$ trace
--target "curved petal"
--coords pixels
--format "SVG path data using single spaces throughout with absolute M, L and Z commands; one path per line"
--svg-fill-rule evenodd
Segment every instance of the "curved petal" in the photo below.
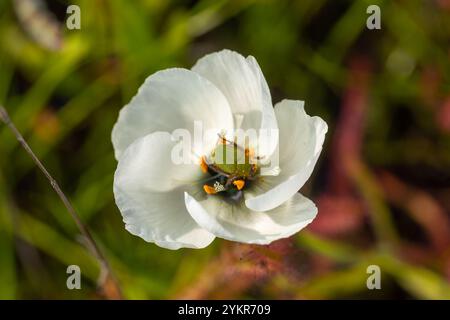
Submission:
M 294 195 L 301 188 L 311 175 L 320 154 L 326 133 L 328 128 L 326 123 L 319 117 L 311 117 L 307 115 L 304 109 L 303 101 L 283 100 L 274 107 L 278 122 L 280 135 L 279 154 L 279 166 L 281 170 L 279 176 L 267 176 L 261 177 L 262 182 L 257 184 L 257 188 L 250 190 L 246 194 L 246 199 L 245 203 L 248 208 L 257 211 L 266 211 L 277 207 Z
M 174 141 L 169 133 L 165 132 L 155 132 L 138 139 L 128 147 L 118 163 L 116 173 L 115 182 L 127 186 L 127 190 L 134 192 L 154 191 L 157 192 L 169 191 L 181 186 L 192 184 L 202 178 L 203 174 L 199 165 L 193 161 L 187 164 L 175 164 L 172 160 L 172 151 L 180 142 Z
M 273 241 L 291 236 L 309 224 L 314 219 L 317 214 L 317 208 L 312 201 L 298 193 L 283 205 L 273 210 L 265 212 L 261 212 L 251 211 L 243 205 L 237 206 L 224 201 L 219 196 L 210 196 L 198 201 L 187 193 L 185 193 L 185 200 L 187 209 L 193 218 L 200 226 L 214 234 L 218 237 L 233 241 L 257 244 L 268 244 Z
M 112 138 L 116 159 L 119 159 L 127 147 L 137 139 L 153 132 L 160 131 L 172 132 L 177 129 L 186 129 L 193 134 L 195 121 L 200 121 L 203 126 L 203 132 L 214 128 L 217 133 L 222 130 L 233 131 L 233 117 L 226 99 L 219 89 L 208 80 L 189 70 L 177 68 L 173 68 L 158 72 L 147 78 L 129 104 L 122 109 L 112 132 Z M 202 148 L 211 148 L 217 140 L 217 135 L 213 134 Z
M 252 56 L 248 56 L 246 60 L 253 71 L 258 77 L 261 85 L 262 103 L 262 117 L 260 127 L 259 127 L 262 131 L 260 134 L 260 138 L 258 142 L 259 154 L 262 157 L 271 155 L 275 150 L 279 142 L 279 138 L 278 125 L 275 113 L 269 88 L 261 69 L 255 58 Z
M 246 130 L 250 129 L 255 130 L 263 129 L 270 130 L 277 130 L 277 123 L 268 85 L 255 58 L 250 55 L 247 59 L 238 53 L 228 50 L 221 50 L 223 51 L 209 54 L 198 60 L 196 64 L 192 67 L 193 71 L 208 79 L 218 87 L 223 93 L 229 102 L 232 112 L 241 116 L 241 129 Z M 270 155 L 275 148 L 278 141 L 278 136 L 260 137 L 256 144 L 260 155 Z
M 213 240 L 215 236 L 203 229 L 191 218 L 184 205 L 184 191 L 190 184 L 202 176 L 198 165 L 174 165 L 170 158 L 170 151 L 177 142 L 172 141 L 169 133 L 163 132 L 156 132 L 140 138 L 128 147 L 120 159 L 114 178 L 114 194 L 116 203 L 123 217 L 126 227 L 129 232 L 142 238 L 146 241 L 155 243 L 160 246 L 170 249 L 178 249 L 182 247 L 197 248 L 207 247 Z

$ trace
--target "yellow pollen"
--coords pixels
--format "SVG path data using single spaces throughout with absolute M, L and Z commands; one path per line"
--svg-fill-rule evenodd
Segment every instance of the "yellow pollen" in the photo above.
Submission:
M 205 184 L 203 187 L 204 191 L 208 194 L 216 194 L 217 192 L 214 187 L 210 186 Z
M 204 173 L 208 172 L 208 166 L 207 164 L 204 156 L 202 156 L 200 162 L 200 166 L 203 173 Z
M 245 181 L 243 180 L 237 180 L 233 181 L 233 184 L 238 188 L 236 189 L 240 190 L 244 187 L 245 183 Z

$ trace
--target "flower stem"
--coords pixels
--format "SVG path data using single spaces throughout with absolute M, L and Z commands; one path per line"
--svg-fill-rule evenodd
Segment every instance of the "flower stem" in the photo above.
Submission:
M 108 287 L 108 291 L 114 291 L 114 294 L 108 296 L 113 296 L 117 298 L 122 298 L 120 287 L 112 272 L 108 262 L 95 241 L 86 225 L 81 220 L 79 216 L 69 200 L 60 187 L 56 180 L 51 175 L 39 159 L 32 150 L 10 118 L 5 108 L 0 105 L 0 119 L 12 132 L 15 136 L 17 140 L 23 148 L 29 155 L 37 166 L 44 174 L 59 197 L 77 226 L 79 230 L 86 240 L 85 244 L 90 252 L 97 258 L 100 266 L 100 272 L 99 283 L 102 287 L 107 284 L 114 287 L 112 289 Z

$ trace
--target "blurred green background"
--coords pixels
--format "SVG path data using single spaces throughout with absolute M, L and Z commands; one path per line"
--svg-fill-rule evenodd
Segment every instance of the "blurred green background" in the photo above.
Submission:
M 31 146 L 66 192 L 107 257 L 120 284 L 125 299 L 195 298 L 304 299 L 366 298 L 373 299 L 450 299 L 450 0 L 375 1 L 279 0 L 215 0 L 193 1 L 136 0 L 58 1 L 0 0 L 0 101 Z M 116 164 L 110 140 L 112 127 L 122 106 L 127 103 L 147 76 L 158 70 L 170 67 L 191 67 L 200 56 L 226 47 L 257 58 L 269 84 L 274 104 L 284 98 L 305 100 L 307 113 L 323 117 L 329 125 L 324 151 L 312 177 L 302 192 L 318 204 L 319 214 L 313 224 L 295 236 L 264 247 L 238 244 L 218 239 L 207 249 L 170 251 L 145 242 L 126 231 L 113 199 L 112 184 Z M 99 266 L 83 245 L 77 228 L 46 180 L 4 125 L 0 125 L 0 298 L 99 299 L 117 297 L 111 288 L 98 288 Z M 76 3 L 81 9 L 81 30 L 69 30 L 65 27 L 66 7 Z M 73 264 L 79 265 L 82 272 L 82 290 L 68 290 L 66 268 Z M 373 264 L 380 266 L 382 274 L 382 290 L 367 290 L 367 267 Z M 381 7 L 381 30 L 368 30 L 366 9 L 372 3 Z

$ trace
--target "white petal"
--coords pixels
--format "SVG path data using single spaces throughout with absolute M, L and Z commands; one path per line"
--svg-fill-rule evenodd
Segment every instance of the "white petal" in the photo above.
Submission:
M 277 130 L 277 123 L 272 103 L 269 89 L 266 81 L 257 62 L 254 57 L 250 56 L 246 59 L 238 53 L 228 50 L 222 50 L 222 51 L 206 55 L 197 62 L 192 69 L 215 84 L 223 93 L 229 102 L 232 112 L 243 116 L 241 127 L 244 130 L 252 129 L 256 130 L 263 129 L 271 130 L 272 129 Z M 260 155 L 265 154 L 270 156 L 278 141 L 278 136 L 273 136 L 268 139 L 262 139 L 257 147 Z
M 148 77 L 130 103 L 121 110 L 118 120 L 114 127 L 112 134 L 112 141 L 114 146 L 116 159 L 120 158 L 125 149 L 138 138 L 157 131 L 164 131 L 171 132 L 176 129 L 183 128 L 193 134 L 194 128 L 194 121 L 202 121 L 204 131 L 215 128 L 218 133 L 222 129 L 229 131 L 233 131 L 233 117 L 226 99 L 222 93 L 208 80 L 189 70 L 174 68 L 158 72 Z M 214 134 L 203 148 L 207 149 L 217 141 L 217 135 Z
M 311 117 L 307 115 L 304 109 L 303 101 L 283 100 L 274 107 L 278 122 L 280 135 L 279 154 L 279 166 L 281 170 L 279 176 L 266 176 L 262 177 L 262 183 L 258 183 L 256 189 L 246 192 L 245 204 L 249 208 L 256 211 L 264 211 L 273 209 L 280 205 L 296 193 L 305 183 L 311 175 L 321 151 L 327 129 L 327 124 L 319 117 Z
M 185 198 L 186 206 L 190 214 L 200 226 L 214 234 L 218 237 L 233 241 L 257 244 L 268 244 L 273 241 L 291 236 L 309 224 L 315 217 L 317 213 L 317 208 L 312 201 L 297 193 L 291 199 L 281 206 L 273 210 L 265 212 L 261 212 L 251 211 L 243 205 L 238 206 L 230 204 L 218 196 L 209 196 L 206 198 L 198 201 L 187 193 L 185 193 Z
M 152 191 L 160 192 L 173 190 L 178 187 L 194 183 L 204 176 L 198 163 L 182 164 L 174 164 L 171 158 L 171 152 L 176 145 L 181 142 L 173 141 L 170 134 L 166 132 L 155 132 L 138 139 L 128 147 L 119 161 L 115 179 L 122 187 L 126 186 L 127 190 L 135 192 Z
M 170 158 L 170 150 L 177 143 L 172 141 L 169 133 L 163 132 L 156 132 L 140 138 L 128 147 L 120 159 L 114 178 L 114 193 L 116 203 L 121 212 L 127 230 L 131 233 L 140 237 L 149 242 L 153 242 L 165 248 L 176 249 L 183 247 L 196 248 L 202 248 L 210 244 L 215 236 L 203 229 L 191 218 L 184 205 L 184 190 L 201 177 L 201 173 L 197 165 L 174 165 Z
M 259 80 L 261 85 L 262 103 L 262 116 L 260 128 L 263 130 L 266 130 L 267 136 L 261 137 L 258 146 L 259 150 L 258 154 L 261 156 L 270 156 L 274 151 L 278 144 L 279 140 L 278 126 L 276 117 L 272 103 L 272 99 L 268 85 L 262 72 L 259 65 L 256 60 L 253 56 L 247 57 L 247 61 L 255 74 L 258 75 Z M 277 132 L 275 135 L 273 131 Z

